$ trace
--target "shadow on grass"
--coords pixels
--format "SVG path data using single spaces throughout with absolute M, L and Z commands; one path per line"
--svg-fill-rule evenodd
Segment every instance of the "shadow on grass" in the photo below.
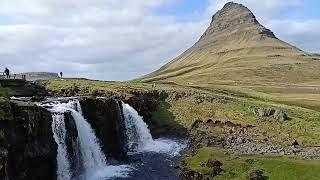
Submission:
M 152 112 L 152 116 L 151 120 L 152 122 L 152 126 L 150 126 L 152 134 L 156 137 L 163 136 L 174 136 L 185 137 L 187 134 L 187 129 L 180 124 L 174 119 L 176 118 L 174 115 L 170 110 L 171 106 L 168 102 L 162 101 L 161 101 L 156 111 Z

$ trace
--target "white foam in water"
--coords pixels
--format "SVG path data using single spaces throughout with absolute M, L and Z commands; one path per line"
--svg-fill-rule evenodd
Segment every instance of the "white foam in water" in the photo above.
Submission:
M 64 123 L 64 112 L 70 111 L 75 121 L 77 127 L 82 163 L 81 167 L 83 167 L 85 172 L 78 175 L 77 179 L 96 180 L 103 180 L 111 178 L 120 177 L 127 177 L 129 172 L 132 168 L 129 166 L 110 166 L 106 165 L 106 160 L 105 156 L 101 150 L 100 146 L 93 130 L 90 125 L 85 119 L 82 114 L 81 106 L 78 100 L 74 100 L 67 103 L 62 103 L 56 102 L 52 104 L 45 104 L 51 106 L 52 106 L 53 117 L 54 121 L 52 126 L 54 134 L 54 138 L 58 145 L 58 154 L 57 158 L 58 166 L 58 180 L 71 180 L 70 164 L 67 153 L 67 148 L 65 142 L 66 131 Z
M 149 152 L 166 153 L 174 156 L 179 155 L 179 153 L 185 146 L 184 144 L 176 142 L 172 140 L 168 139 L 153 139 L 149 129 L 148 128 L 147 124 L 143 121 L 143 119 L 134 108 L 127 104 L 124 103 L 122 104 L 123 108 L 123 112 L 125 119 L 126 130 L 127 132 L 129 149 L 130 149 L 136 152 Z
M 95 172 L 91 175 L 90 176 L 90 180 L 94 180 L 111 179 L 116 177 L 119 178 L 125 178 L 129 176 L 129 173 L 132 169 L 132 167 L 125 165 L 121 165 L 119 166 L 108 166 L 99 170 Z

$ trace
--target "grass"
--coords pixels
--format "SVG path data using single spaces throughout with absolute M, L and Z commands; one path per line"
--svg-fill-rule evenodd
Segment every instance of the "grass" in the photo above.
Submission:
M 220 175 L 214 178 L 218 180 L 233 179 L 238 179 L 240 180 L 247 179 L 248 174 L 254 170 L 261 170 L 264 172 L 264 176 L 266 176 L 271 180 L 316 180 L 320 179 L 320 161 L 312 160 L 307 160 L 297 159 L 285 157 L 276 157 L 254 156 L 241 156 L 229 154 L 226 153 L 221 150 L 212 148 L 202 148 L 197 151 L 195 155 L 185 158 L 186 166 L 187 167 L 195 171 L 200 172 L 203 174 L 209 174 L 210 169 L 205 166 L 206 162 L 211 158 L 218 160 L 223 163 L 222 169 L 224 170 Z
M 8 93 L 6 88 L 1 87 L 1 84 L 0 87 L 0 97 L 5 98 L 9 97 L 8 96 Z
M 196 120 L 201 120 L 205 121 L 209 119 L 220 120 L 227 120 L 237 124 L 249 125 L 253 125 L 260 129 L 271 141 L 277 144 L 288 145 L 292 139 L 296 139 L 301 146 L 320 146 L 320 112 L 311 108 L 303 107 L 293 104 L 281 102 L 285 99 L 277 99 L 277 101 L 272 101 L 271 95 L 264 93 L 254 93 L 257 91 L 244 91 L 244 89 L 229 88 L 217 86 L 213 88 L 205 86 L 194 86 L 192 87 L 179 85 L 174 83 L 156 84 L 156 88 L 152 88 L 152 83 L 120 82 L 110 82 L 94 81 L 78 79 L 68 79 L 64 80 L 55 80 L 45 81 L 46 88 L 51 92 L 58 95 L 70 91 L 70 89 L 77 89 L 77 95 L 107 95 L 112 93 L 119 94 L 126 94 L 136 90 L 141 91 L 156 90 L 165 91 L 170 95 L 167 99 L 161 103 L 157 111 L 153 112 L 153 122 L 158 124 L 154 127 L 164 127 L 159 131 L 172 131 L 181 129 L 183 127 L 189 129 Z M 292 119 L 287 122 L 267 121 L 269 122 L 261 121 L 251 110 L 255 107 L 274 107 L 282 109 Z M 183 97 L 175 98 L 176 94 L 185 94 Z
M 161 101 L 157 110 L 157 111 L 152 112 L 152 118 L 151 123 L 152 121 L 153 125 L 148 127 L 156 127 L 156 128 L 150 130 L 153 132 L 159 134 L 159 133 L 164 134 L 181 134 L 186 132 L 186 128 L 176 121 L 176 117 L 174 115 L 170 110 L 171 106 L 168 102 L 162 101 Z
M 185 98 L 181 98 L 177 100 L 171 98 L 167 98 L 165 107 L 160 107 L 159 110 L 154 113 L 155 114 L 154 118 L 162 122 L 164 122 L 173 119 L 186 128 L 190 129 L 193 123 L 197 120 L 206 121 L 209 119 L 226 121 L 230 121 L 236 124 L 249 125 L 255 125 L 259 130 L 266 134 L 261 138 L 268 138 L 273 143 L 281 145 L 290 145 L 294 139 L 298 141 L 300 145 L 305 147 L 314 146 L 320 146 L 320 112 L 317 111 L 299 107 L 285 105 L 277 103 L 267 102 L 252 99 L 242 98 L 237 98 L 221 101 L 221 99 L 216 99 L 212 101 L 204 101 L 200 103 L 197 101 L 197 97 L 190 96 Z M 267 121 L 263 121 L 251 110 L 257 107 L 273 107 L 282 109 L 290 118 L 290 120 L 286 122 L 279 122 L 275 120 Z M 213 133 L 218 133 L 213 130 Z

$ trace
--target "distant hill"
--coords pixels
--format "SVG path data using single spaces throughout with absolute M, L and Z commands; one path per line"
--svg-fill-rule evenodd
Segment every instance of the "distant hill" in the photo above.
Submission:
M 246 7 L 240 4 L 229 2 L 213 16 L 211 24 L 196 44 L 176 58 L 156 71 L 141 78 L 142 82 L 174 82 L 187 85 L 193 84 L 200 85 L 216 84 L 229 85 L 236 85 L 240 84 L 245 85 L 260 84 L 264 85 L 271 84 L 315 84 L 320 85 L 320 60 L 319 55 L 313 55 L 305 52 L 277 38 L 273 32 L 259 23 L 252 12 Z
M 59 78 L 59 75 L 57 73 L 47 72 L 28 72 L 24 73 L 20 73 L 20 75 L 26 75 L 26 80 L 31 81 L 40 80 L 57 79 Z

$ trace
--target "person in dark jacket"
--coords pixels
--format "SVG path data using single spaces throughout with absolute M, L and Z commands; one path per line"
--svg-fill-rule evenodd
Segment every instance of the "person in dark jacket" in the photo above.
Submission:
M 10 77 L 10 70 L 6 67 L 4 72 L 6 76 L 7 79 L 11 78 Z
M 60 72 L 60 76 L 62 79 L 63 74 L 64 73 Z

